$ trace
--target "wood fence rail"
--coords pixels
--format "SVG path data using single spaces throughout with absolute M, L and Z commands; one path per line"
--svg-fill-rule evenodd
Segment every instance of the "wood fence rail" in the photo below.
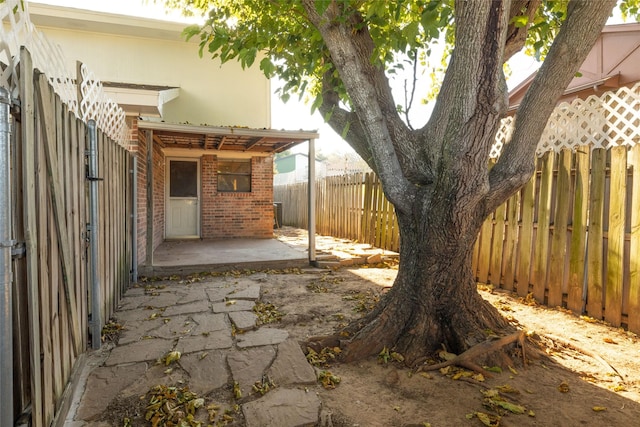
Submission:
M 525 296 L 531 293 L 537 301 L 553 307 L 563 306 L 577 313 L 604 320 L 615 326 L 626 326 L 631 332 L 640 333 L 640 145 L 591 149 L 587 147 L 574 151 L 548 152 L 536 160 L 536 172 L 531 181 L 487 218 L 477 239 L 473 257 L 473 269 L 477 280 Z M 380 183 L 374 174 L 358 174 L 327 178 L 317 182 L 316 221 L 318 233 L 351 239 L 397 252 L 399 246 L 398 228 L 393 209 L 382 193 Z M 306 183 L 274 187 L 274 200 L 283 204 L 283 224 L 303 228 L 307 228 Z
M 12 265 L 14 288 L 13 334 L 14 344 L 14 415 L 30 412 L 31 425 L 37 427 L 64 423 L 59 417 L 67 411 L 64 407 L 71 400 L 64 397 L 72 390 L 71 381 L 79 367 L 87 349 L 89 329 L 90 307 L 91 292 L 87 282 L 87 184 L 85 158 L 87 126 L 73 114 L 54 92 L 46 76 L 33 69 L 30 53 L 23 48 L 20 55 L 19 109 L 14 116 L 12 140 L 14 216 L 12 225 L 16 241 L 23 243 L 23 255 L 16 253 Z M 102 325 L 110 318 L 124 289 L 128 286 L 131 263 L 130 235 L 131 157 L 128 151 L 99 132 L 100 186 L 99 269 L 103 306 L 101 316 Z

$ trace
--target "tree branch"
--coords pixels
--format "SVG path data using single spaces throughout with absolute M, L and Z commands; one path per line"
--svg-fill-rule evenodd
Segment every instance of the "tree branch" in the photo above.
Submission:
M 454 180 L 458 194 L 464 194 L 469 203 L 478 203 L 489 189 L 486 166 L 491 145 L 495 137 L 500 116 L 506 111 L 508 101 L 505 80 L 502 68 L 504 62 L 502 52 L 505 41 L 509 9 L 503 2 L 489 2 L 482 0 L 456 1 L 455 10 L 456 34 L 455 48 L 450 60 L 432 116 L 426 126 L 420 131 L 427 142 L 424 146 L 425 156 L 431 159 L 440 180 Z M 462 189 L 460 177 L 467 177 L 466 187 Z
M 412 150 L 406 150 L 413 140 L 410 132 L 398 115 L 388 81 L 382 66 L 372 63 L 374 44 L 360 15 L 354 10 L 349 10 L 347 16 L 341 8 L 345 6 L 333 1 L 320 17 L 313 0 L 303 0 L 303 4 L 313 25 L 319 30 L 330 53 L 333 62 L 351 98 L 355 113 L 366 137 L 366 141 L 373 160 L 373 168 L 380 178 L 387 197 L 399 211 L 408 212 L 411 206 L 412 186 L 405 177 L 405 173 L 411 163 Z M 401 150 L 393 143 L 401 140 L 403 146 Z
M 492 211 L 529 180 L 533 172 L 535 150 L 548 120 L 556 105 L 557 101 L 573 78 L 598 38 L 617 0 L 586 1 L 572 0 L 568 7 L 568 15 L 551 47 L 547 56 L 526 94 L 516 115 L 514 129 L 511 140 L 505 147 L 500 159 L 490 172 L 490 194 L 487 199 L 486 210 L 487 214 Z
M 333 69 L 325 72 L 322 83 L 322 96 L 323 101 L 319 108 L 319 110 L 331 128 L 340 135 L 342 135 L 345 140 L 368 165 L 374 170 L 373 156 L 366 140 L 366 136 L 355 113 L 348 111 L 340 106 L 340 98 L 333 85 Z
M 524 46 L 527 36 L 528 30 L 533 22 L 537 10 L 540 6 L 543 0 L 513 0 L 511 5 L 509 17 L 509 25 L 505 45 L 504 60 L 507 61 L 515 54 L 519 52 Z M 516 27 L 512 21 L 517 16 L 527 16 L 527 24 L 522 27 Z

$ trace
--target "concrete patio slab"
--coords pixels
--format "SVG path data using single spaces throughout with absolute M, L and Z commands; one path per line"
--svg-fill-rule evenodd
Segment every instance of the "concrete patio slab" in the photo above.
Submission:
M 308 256 L 306 251 L 300 248 L 295 248 L 275 239 L 246 239 L 217 239 L 165 241 L 153 252 L 153 266 L 140 266 L 140 272 L 147 275 L 170 274 L 184 274 L 221 269 L 243 269 L 274 268 L 302 266 L 308 265 Z

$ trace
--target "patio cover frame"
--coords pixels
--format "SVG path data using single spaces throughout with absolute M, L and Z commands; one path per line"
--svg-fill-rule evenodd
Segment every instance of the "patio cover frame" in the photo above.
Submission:
M 180 148 L 205 150 L 212 153 L 228 151 L 241 152 L 258 155 L 272 155 L 286 150 L 304 142 L 309 142 L 308 156 L 309 160 L 308 178 L 308 252 L 310 265 L 317 266 L 315 238 L 316 225 L 315 216 L 315 161 L 315 140 L 320 137 L 317 131 L 297 131 L 247 128 L 239 127 L 222 127 L 201 125 L 179 124 L 171 124 L 162 122 L 138 120 L 138 132 L 143 132 L 148 143 L 146 160 L 147 168 L 147 229 L 146 266 L 153 267 L 153 195 L 151 191 L 153 184 L 153 144 L 157 144 L 163 148 Z M 133 254 L 135 266 L 137 270 L 137 254 Z

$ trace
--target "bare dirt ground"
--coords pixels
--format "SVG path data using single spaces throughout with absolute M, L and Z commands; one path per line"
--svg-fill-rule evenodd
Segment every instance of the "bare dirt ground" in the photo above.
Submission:
M 385 364 L 378 360 L 370 360 L 354 364 L 331 364 L 326 369 L 341 379 L 335 389 L 318 389 L 324 406 L 330 412 L 333 426 L 434 426 L 483 425 L 483 419 L 491 425 L 514 426 L 622 426 L 640 425 L 640 342 L 636 335 L 587 319 L 582 319 L 564 311 L 541 307 L 502 292 L 493 292 L 482 286 L 481 294 L 523 329 L 533 331 L 542 336 L 543 350 L 549 356 L 531 360 L 527 367 L 518 366 L 480 381 L 457 369 L 417 374 L 393 360 Z M 263 298 L 276 305 L 285 314 L 281 323 L 300 342 L 311 336 L 328 334 L 364 312 L 393 282 L 397 270 L 392 266 L 387 268 L 344 268 L 314 276 L 300 275 L 274 276 Z M 517 406 L 512 408 L 516 413 L 502 407 L 499 399 L 492 398 L 496 394 Z
M 325 388 L 320 384 L 309 389 L 319 394 L 323 405 L 322 426 L 483 426 L 640 426 L 640 341 L 636 335 L 591 319 L 578 317 L 563 310 L 541 307 L 528 300 L 480 286 L 480 294 L 493 304 L 518 327 L 535 333 L 537 345 L 546 356 L 530 360 L 527 366 L 517 363 L 511 368 L 481 376 L 456 368 L 417 373 L 394 360 L 392 355 L 351 364 L 334 363 L 330 358 L 325 365 L 317 367 L 317 372 L 329 372 L 338 382 L 334 388 Z M 292 337 L 301 342 L 312 336 L 330 334 L 367 311 L 393 283 L 397 270 L 394 262 L 383 264 L 337 267 L 321 271 L 297 270 L 268 274 L 262 285 L 262 301 L 273 304 L 284 316 L 274 327 L 287 329 Z M 111 414 L 111 420 L 122 419 L 116 414 Z M 240 419 L 228 425 L 243 425 Z

